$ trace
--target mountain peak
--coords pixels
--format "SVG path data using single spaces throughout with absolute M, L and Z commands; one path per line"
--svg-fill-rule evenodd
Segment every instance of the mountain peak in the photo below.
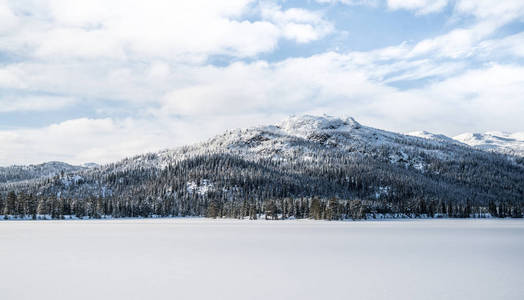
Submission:
M 361 127 L 361 125 L 351 117 L 346 118 L 344 119 L 326 115 L 320 116 L 307 115 L 295 116 L 293 115 L 284 120 L 276 126 L 290 135 L 306 136 L 312 132 L 324 130 L 346 130 L 357 129 Z

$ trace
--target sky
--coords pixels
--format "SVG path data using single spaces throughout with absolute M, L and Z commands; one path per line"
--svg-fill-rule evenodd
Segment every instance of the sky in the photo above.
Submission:
M 351 116 L 364 125 L 400 132 L 423 130 L 452 136 L 466 132 L 502 131 L 507 132 L 524 131 L 524 0 L 304 0 L 300 1 L 208 0 L 136 0 L 0 0 L 0 165 L 33 164 L 48 161 L 62 161 L 74 164 L 112 162 L 128 156 L 202 141 L 227 129 L 278 123 L 289 115 L 316 114 Z

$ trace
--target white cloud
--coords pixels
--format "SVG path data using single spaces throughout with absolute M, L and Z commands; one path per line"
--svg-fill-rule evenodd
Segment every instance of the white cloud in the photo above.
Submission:
M 92 161 L 99 162 L 108 162 L 141 152 L 156 149 L 161 146 L 158 142 L 160 140 L 158 130 L 153 130 L 145 124 L 137 124 L 133 121 L 129 120 L 121 122 L 116 122 L 110 119 L 76 119 L 51 125 L 47 127 L 34 129 L 22 129 L 6 131 L 0 131 L 0 143 L 3 145 L 0 150 L 0 165 L 36 163 L 52 160 L 59 160 L 71 163 L 79 163 Z
M 455 10 L 460 13 L 473 15 L 480 19 L 490 19 L 502 23 L 506 23 L 510 21 L 524 16 L 524 2 L 520 0 L 506 0 L 502 1 L 494 0 L 459 0 L 456 4 Z
M 449 32 L 432 38 L 424 39 L 413 44 L 405 42 L 398 45 L 370 51 L 366 52 L 354 53 L 355 57 L 365 62 L 395 60 L 399 60 L 428 58 L 435 60 L 444 58 L 461 59 L 482 55 L 486 56 L 488 50 L 490 55 L 495 55 L 505 53 L 512 56 L 521 56 L 522 50 L 520 46 L 520 34 L 499 38 L 487 39 L 495 34 L 497 30 L 504 24 L 499 21 L 484 20 L 466 28 L 460 28 L 454 29 Z
M 419 14 L 425 14 L 439 12 L 448 4 L 448 0 L 387 0 L 387 4 L 389 8 L 394 10 L 403 9 L 416 11 Z
M 326 106 L 352 94 L 351 98 L 356 98 L 369 92 L 370 83 L 366 81 L 366 75 L 358 70 L 343 56 L 333 53 L 329 53 L 308 58 L 296 58 L 273 64 L 269 64 L 265 62 L 245 63 L 237 63 L 224 68 L 209 67 L 193 70 L 194 84 L 185 88 L 175 89 L 164 98 L 161 112 L 189 116 L 218 114 L 223 115 L 230 115 L 247 113 L 276 111 L 291 113 L 298 110 L 307 110 L 317 106 Z
M 474 46 L 491 34 L 497 29 L 498 25 L 488 21 L 475 24 L 472 28 L 462 29 L 455 29 L 446 34 L 430 39 L 426 39 L 417 43 L 413 48 L 409 54 L 409 56 L 418 56 L 431 54 L 435 57 L 445 57 L 456 58 L 473 55 L 475 50 Z
M 524 14 L 524 2 L 520 0 L 506 0 L 502 1 L 496 0 L 387 0 L 387 4 L 390 9 L 395 10 L 401 9 L 413 11 L 418 14 L 426 14 L 440 12 L 448 5 L 453 5 L 455 13 L 463 15 L 472 15 L 479 19 L 489 19 L 496 20 L 502 23 L 508 22 L 517 18 L 521 18 Z
M 524 95 L 524 66 L 492 64 L 481 68 L 468 71 L 460 75 L 451 77 L 428 88 L 423 92 L 436 101 L 444 99 L 454 110 L 453 114 L 457 119 L 469 124 L 470 127 L 475 128 L 479 131 L 491 130 L 491 128 L 497 128 L 508 131 L 518 131 L 524 128 L 524 123 L 520 116 L 524 115 L 524 100 L 521 95 Z
M 481 42 L 476 46 L 476 50 L 480 56 L 485 58 L 502 57 L 508 58 L 509 57 L 524 57 L 524 32 L 516 34 L 504 37 L 505 38 L 486 40 Z
M 262 18 L 270 21 L 278 26 L 286 38 L 294 40 L 300 43 L 305 43 L 320 39 L 334 30 L 333 25 L 325 20 L 323 18 L 319 13 L 309 11 L 304 9 L 294 8 L 283 10 L 280 6 L 273 4 L 263 4 L 261 7 Z
M 56 96 L 42 96 L 11 97 L 0 98 L 0 113 L 12 112 L 19 111 L 46 111 L 60 109 L 65 107 L 70 106 L 77 102 L 77 100 L 73 98 Z
M 314 0 L 317 2 L 323 4 L 333 4 L 340 3 L 348 5 L 360 5 L 375 6 L 378 4 L 379 0 Z
M 15 15 L 13 13 L 9 7 L 8 4 L 7 0 L 0 0 L 0 34 L 8 33 L 10 31 L 16 26 L 17 22 Z
M 240 57 L 249 57 L 273 50 L 281 38 L 291 39 L 303 44 L 321 38 L 332 30 L 332 25 L 323 19 L 319 14 L 302 9 L 290 9 L 283 11 L 279 6 L 262 4 L 251 0 L 235 0 L 224 2 L 209 0 L 181 1 L 158 0 L 144 1 L 136 0 L 123 2 L 116 0 L 70 1 L 62 0 L 27 1 L 9 1 L 10 6 L 4 5 L 8 2 L 0 2 L 0 25 L 18 23 L 16 30 L 6 31 L 7 35 L 0 39 L 0 49 L 21 53 L 38 58 L 66 60 L 71 58 L 94 59 L 137 59 L 152 58 L 174 60 L 184 62 L 201 62 L 211 55 L 228 55 Z M 262 13 L 262 20 L 250 20 L 248 17 Z

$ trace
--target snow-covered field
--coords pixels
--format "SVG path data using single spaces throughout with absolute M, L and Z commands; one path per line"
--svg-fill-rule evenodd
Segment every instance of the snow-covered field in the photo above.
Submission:
M 266 221 L 210 220 L 206 219 L 152 219 L 148 220 L 70 221 L 0 221 L 0 299 L 289 299 L 524 299 L 524 220 L 439 220 L 360 222 Z

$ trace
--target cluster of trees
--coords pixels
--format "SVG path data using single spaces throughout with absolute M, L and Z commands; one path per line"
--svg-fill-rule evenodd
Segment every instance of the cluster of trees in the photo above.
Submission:
M 514 205 L 502 202 L 496 203 L 491 201 L 488 206 L 462 205 L 439 201 L 428 201 L 417 199 L 410 199 L 402 209 L 394 208 L 387 201 L 353 200 L 344 200 L 333 197 L 329 199 L 316 197 L 308 198 L 292 198 L 261 200 L 223 201 L 204 199 L 179 201 L 173 197 L 169 198 L 121 199 L 113 197 L 91 197 L 87 199 L 77 199 L 53 197 L 36 197 L 31 194 L 21 193 L 17 194 L 11 190 L 5 197 L 0 197 L 0 211 L 4 214 L 4 218 L 37 219 L 45 218 L 58 219 L 70 218 L 145 217 L 199 216 L 213 218 L 248 218 L 253 220 L 258 218 L 273 219 L 299 219 L 334 220 L 375 218 L 387 216 L 392 217 L 422 217 L 435 218 L 439 217 L 462 218 L 474 217 L 479 218 L 490 216 L 505 218 L 523 218 L 522 205 Z

